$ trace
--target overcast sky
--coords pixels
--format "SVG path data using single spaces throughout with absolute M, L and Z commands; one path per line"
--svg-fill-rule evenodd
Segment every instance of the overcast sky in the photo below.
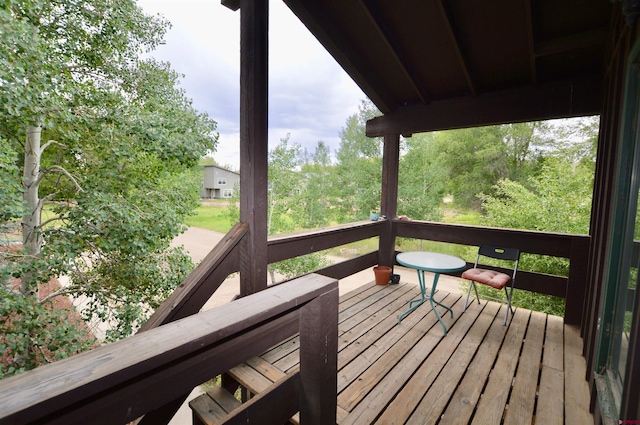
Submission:
M 272 0 L 270 6 L 269 143 L 271 149 L 290 132 L 292 141 L 312 151 L 320 139 L 328 144 L 334 155 L 339 143 L 339 133 L 348 117 L 357 111 L 358 104 L 366 96 L 280 0 Z M 166 44 L 158 48 L 152 55 L 157 59 L 170 62 L 175 70 L 185 75 L 182 85 L 198 110 L 204 112 L 217 121 L 220 137 L 217 151 L 213 156 L 220 165 L 228 164 L 238 170 L 239 162 L 239 12 L 234 12 L 221 5 L 220 0 L 137 0 L 147 14 L 161 14 L 173 24 L 166 36 Z

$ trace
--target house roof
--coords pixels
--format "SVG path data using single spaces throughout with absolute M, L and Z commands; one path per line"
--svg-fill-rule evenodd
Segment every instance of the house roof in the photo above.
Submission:
M 286 4 L 386 116 L 368 123 L 367 132 L 370 136 L 500 123 L 599 114 L 602 102 L 605 50 L 609 36 L 612 6 L 608 0 L 433 0 L 283 0 Z M 232 8 L 236 0 L 223 0 Z

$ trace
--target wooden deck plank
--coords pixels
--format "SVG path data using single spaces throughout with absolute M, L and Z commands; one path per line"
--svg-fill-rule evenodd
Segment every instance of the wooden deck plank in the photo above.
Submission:
M 246 361 L 245 363 L 250 366 L 258 372 L 264 376 L 272 382 L 275 382 L 283 378 L 286 374 L 282 371 L 270 363 L 265 361 L 262 357 L 258 356 L 253 358 Z
M 497 357 L 508 327 L 503 325 L 500 319 L 506 306 L 500 306 L 498 303 L 499 309 L 496 316 L 498 319 L 493 321 L 469 367 L 465 372 L 464 376 L 454 393 L 446 409 L 442 415 L 440 423 L 448 425 L 455 425 L 468 423 L 474 411 L 490 372 Z
M 557 316 L 547 315 L 547 328 L 545 333 L 544 354 L 542 364 L 551 368 L 562 371 L 564 370 L 564 322 L 563 318 Z
M 349 320 L 355 315 L 372 306 L 378 305 L 370 299 L 373 295 L 378 302 L 384 303 L 384 299 L 394 295 L 388 290 L 384 291 L 386 287 L 378 285 L 372 284 L 375 288 L 363 286 L 357 291 L 352 291 L 356 294 L 346 302 L 340 304 L 339 308 L 341 312 L 349 312 L 339 316 L 340 329 L 339 334 L 344 333 L 350 325 L 354 326 L 359 322 L 344 324 L 345 320 Z M 283 343 L 270 349 L 261 355 L 265 360 L 274 364 L 279 361 L 283 362 L 279 367 L 285 371 L 296 365 L 298 357 L 297 352 L 299 348 L 299 337 L 296 335 Z M 403 292 L 413 290 L 412 285 L 394 285 L 392 292 L 397 291 Z M 366 317 L 366 313 L 362 313 L 361 319 Z M 358 303 L 362 303 L 364 300 L 365 302 L 358 307 Z M 287 357 L 293 354 L 293 357 L 287 358 Z M 359 308 L 351 308 L 355 306 Z
M 576 327 L 567 325 L 565 328 L 565 422 L 567 425 L 593 423 L 593 415 L 589 413 L 589 404 L 590 400 L 588 384 L 586 380 L 586 362 L 582 354 L 582 346 L 583 344 L 579 329 Z
M 489 380 L 487 386 L 480 399 L 472 423 L 480 425 L 500 423 L 503 417 L 503 413 L 506 405 L 513 378 L 516 370 L 517 363 L 530 315 L 530 311 L 518 309 L 514 315 L 509 325 L 509 329 L 499 353 L 496 363 L 490 374 Z
M 245 363 L 242 363 L 227 372 L 239 383 L 250 390 L 254 394 L 260 393 L 266 390 L 273 382 L 261 374 L 255 372 L 255 370 Z
M 532 312 L 516 374 L 513 381 L 513 388 L 509 400 L 505 418 L 505 423 L 517 425 L 531 425 L 534 411 L 540 367 L 542 356 L 542 351 L 546 321 L 546 314 L 538 312 Z
M 439 376 L 445 377 L 445 369 L 447 364 L 451 365 L 452 353 L 464 354 L 464 350 L 460 350 L 459 345 L 471 328 L 475 325 L 484 327 L 482 333 L 486 332 L 496 312 L 485 322 L 476 319 L 481 315 L 487 303 L 471 305 L 450 330 L 446 336 L 420 366 L 394 399 L 386 408 L 378 420 L 379 424 L 394 423 L 422 423 L 423 418 L 419 415 L 413 416 L 413 420 L 406 422 L 424 398 L 425 393 L 437 394 L 443 394 L 442 388 L 432 385 Z M 463 364 L 456 362 L 459 369 L 464 370 Z M 445 379 L 451 379 L 451 376 L 447 373 Z M 427 406 L 424 411 L 431 410 L 431 406 Z M 451 372 L 450 368 L 446 371 Z
M 416 293 L 414 285 L 389 285 L 388 289 L 379 292 L 378 294 L 383 295 L 375 302 L 370 304 L 363 309 L 353 309 L 352 314 L 343 320 L 340 327 L 341 333 L 344 333 L 354 328 L 369 317 L 376 312 L 383 310 L 389 305 L 394 303 L 398 297 L 408 293 L 414 294 Z
M 500 318 L 496 319 L 500 305 L 496 303 L 487 303 L 482 312 L 468 333 L 455 350 L 435 381 L 406 424 L 436 423 L 441 416 L 464 374 L 494 321 L 500 322 Z M 476 309 L 479 304 L 475 303 Z
M 442 329 L 428 303 L 418 308 L 397 325 L 397 317 L 420 292 L 415 284 L 379 286 L 372 284 L 353 290 L 344 300 L 341 296 L 338 348 L 338 424 L 417 424 L 518 423 L 553 424 L 594 423 L 588 411 L 588 385 L 584 378 L 586 363 L 582 357 L 582 342 L 576 329 L 565 327 L 562 319 L 518 308 L 508 326 L 503 326 L 501 318 L 506 307 L 497 303 L 475 304 L 464 314 L 460 313 L 465 300 L 458 295 L 439 291 L 436 297 L 453 306 L 455 318 L 445 317 L 449 333 L 444 339 Z M 236 372 L 258 393 L 286 374 L 279 366 L 298 369 L 299 340 L 292 338 L 248 362 Z
M 358 402 L 366 392 L 382 378 L 404 355 L 410 351 L 423 336 L 427 333 L 429 329 L 438 324 L 437 319 L 428 306 L 421 306 L 403 320 L 400 325 L 395 318 L 395 326 L 379 340 L 364 351 L 345 367 L 339 371 L 338 379 L 339 405 L 348 410 Z
M 385 321 L 391 315 L 395 315 L 398 308 L 402 305 L 402 301 L 408 303 L 411 298 L 415 296 L 415 291 L 411 291 L 412 288 L 398 287 L 390 291 L 386 291 L 386 296 L 380 299 L 374 303 L 368 304 L 367 308 L 360 310 L 352 310 L 352 316 L 345 316 L 343 321 L 339 327 L 339 345 L 338 347 L 340 351 L 352 342 L 356 340 L 358 335 L 367 334 L 371 327 L 376 325 L 375 319 Z M 274 365 L 285 372 L 296 366 L 299 362 L 299 356 L 297 350 L 275 362 Z M 345 363 L 351 360 L 345 356 L 349 354 L 349 350 L 346 354 L 339 357 L 339 362 Z M 345 335 L 351 332 L 352 339 L 346 339 Z M 359 340 L 357 345 L 361 345 L 363 341 Z M 359 351 L 363 351 L 365 347 L 361 347 Z M 396 315 L 394 321 L 397 322 L 397 317 Z M 400 294 L 400 298 L 395 298 Z M 391 304 L 392 308 L 388 308 Z
M 563 417 L 564 413 L 564 372 L 544 365 L 542 367 L 538 401 L 535 419 L 538 424 L 560 425 L 564 423 Z
M 359 377 L 369 366 L 375 362 L 388 351 L 389 347 L 399 343 L 407 346 L 407 351 L 410 347 L 406 334 L 416 326 L 426 329 L 436 324 L 436 319 L 433 315 L 426 319 L 425 318 L 431 309 L 419 308 L 403 320 L 401 325 L 398 325 L 396 314 L 390 316 L 383 322 L 361 338 L 357 344 L 351 344 L 339 353 L 339 363 L 346 365 L 340 368 L 338 378 L 338 392 L 342 391 Z M 407 307 L 405 303 L 402 308 Z
M 193 411 L 193 416 L 194 424 L 211 424 L 215 423 L 220 419 L 224 417 L 230 412 L 240 405 L 240 401 L 236 399 L 227 391 L 215 385 L 211 390 L 189 402 L 189 405 Z
M 384 289 L 386 287 L 381 285 L 376 285 L 373 281 L 369 283 L 361 286 L 340 297 L 340 311 L 347 309 L 349 307 L 358 303 L 362 300 L 379 291 Z
M 380 287 L 380 289 L 361 299 L 356 303 L 345 308 L 341 307 L 338 318 L 340 324 L 358 312 L 364 310 L 371 305 L 388 296 L 390 292 L 400 289 L 407 285 L 406 283 L 395 286 L 387 286 L 375 285 Z
M 562 318 L 555 316 L 547 316 L 547 327 L 545 336 L 543 362 L 538 393 L 538 401 L 535 415 L 536 423 L 559 425 L 564 423 L 563 417 L 564 413 L 564 326 Z
M 380 409 L 387 405 L 407 381 L 416 369 L 443 339 L 443 330 L 437 321 L 428 330 L 415 327 L 409 332 L 416 334 L 417 340 L 406 354 L 397 352 L 398 343 L 360 377 L 357 382 L 338 396 L 338 404 L 351 412 L 342 424 L 360 424 L 371 423 L 379 415 Z M 457 302 L 452 306 L 454 318 L 447 315 L 444 320 L 448 329 L 452 329 L 453 324 L 460 320 L 463 304 L 458 297 Z M 436 315 L 430 314 L 426 318 Z

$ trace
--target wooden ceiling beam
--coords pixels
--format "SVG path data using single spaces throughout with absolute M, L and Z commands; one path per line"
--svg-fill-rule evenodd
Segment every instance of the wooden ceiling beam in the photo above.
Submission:
M 237 11 L 240 7 L 240 0 L 221 0 L 221 4 L 226 7 L 234 11 Z
M 608 33 L 606 28 L 592 30 L 542 42 L 535 43 L 535 55 L 538 57 L 566 52 L 572 50 L 590 47 L 605 43 L 607 39 Z
M 405 77 L 413 88 L 421 103 L 426 104 L 430 102 L 430 97 L 426 90 L 420 88 L 415 77 L 408 70 L 405 59 L 397 45 L 399 43 L 393 43 L 390 39 L 389 35 L 382 29 L 377 18 L 374 15 L 364 0 L 359 0 L 359 2 L 365 12 L 365 15 L 379 36 L 383 43 L 387 48 Z
M 444 5 L 441 0 L 436 0 L 436 3 L 443 19 L 444 25 L 450 38 L 463 73 L 465 77 L 469 90 L 472 96 L 477 96 L 477 91 L 466 61 L 463 54 L 448 13 Z
M 601 113 L 603 86 L 601 75 L 593 78 L 546 84 L 540 84 L 536 86 L 470 97 L 434 102 L 429 105 L 402 107 L 392 113 L 369 120 L 366 125 L 366 136 L 371 137 L 378 137 L 390 134 L 409 134 L 432 131 L 519 122 L 533 121 L 580 116 L 595 115 Z

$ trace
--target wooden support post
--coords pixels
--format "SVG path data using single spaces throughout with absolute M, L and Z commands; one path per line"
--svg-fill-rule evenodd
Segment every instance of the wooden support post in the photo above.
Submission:
M 337 410 L 337 381 L 338 313 L 338 287 L 323 294 L 311 302 L 301 310 L 300 323 L 300 372 L 301 388 L 300 413 L 301 423 L 308 425 L 336 424 Z
M 240 116 L 240 221 L 249 224 L 249 234 L 244 238 L 240 251 L 240 295 L 245 296 L 267 288 L 267 191 L 268 169 L 268 13 L 269 5 L 268 0 L 240 0 L 241 25 Z
M 587 308 L 586 297 L 586 287 L 588 278 L 587 273 L 588 259 L 590 239 L 574 239 L 571 244 L 570 255 L 570 265 L 565 302 L 565 324 L 581 327 L 583 309 Z
M 384 137 L 382 176 L 381 214 L 387 217 L 387 221 L 385 222 L 380 230 L 379 251 L 379 258 L 378 262 L 380 265 L 393 266 L 395 262 L 394 258 L 395 248 L 395 234 L 392 219 L 396 218 L 397 212 L 398 184 L 399 162 L 399 134 L 392 134 Z

